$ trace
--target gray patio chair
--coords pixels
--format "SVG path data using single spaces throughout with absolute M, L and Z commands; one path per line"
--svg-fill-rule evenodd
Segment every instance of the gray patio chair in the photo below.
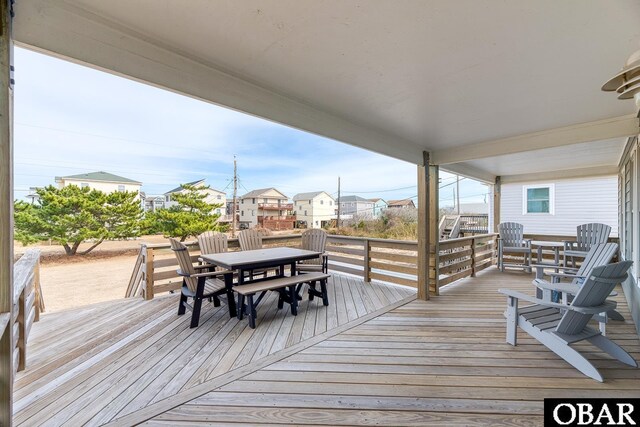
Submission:
M 596 368 L 576 349 L 571 347 L 571 344 L 586 340 L 619 361 L 636 368 L 638 363 L 622 348 L 587 324 L 595 315 L 615 309 L 617 302 L 605 300 L 615 286 L 627 279 L 627 272 L 632 264 L 630 260 L 595 268 L 578 291 L 570 305 L 566 305 L 543 300 L 513 290 L 503 289 L 498 290 L 508 297 L 506 336 L 506 341 L 513 346 L 517 345 L 517 330 L 518 326 L 582 373 L 602 383 L 603 378 Z M 534 304 L 526 307 L 519 307 L 519 301 L 526 301 Z
M 581 285 L 592 272 L 594 268 L 606 265 L 610 263 L 618 251 L 618 246 L 616 243 L 594 244 L 586 255 L 584 261 L 579 269 L 567 268 L 561 267 L 559 272 L 550 272 L 545 274 L 551 277 L 551 282 L 545 281 L 541 272 L 544 268 L 551 268 L 548 266 L 532 265 L 537 270 L 536 277 L 538 279 L 533 282 L 537 287 L 537 297 L 547 301 L 559 302 L 555 296 L 562 296 L 562 303 L 568 304 L 577 293 Z M 609 318 L 615 320 L 623 321 L 624 317 L 618 312 L 613 310 L 603 315 L 600 321 L 600 328 L 601 332 L 605 333 L 606 323 Z M 562 279 L 570 280 L 570 283 L 561 283 Z M 612 292 L 611 296 L 617 295 L 617 292 Z
M 238 232 L 238 239 L 240 246 L 241 250 L 245 251 L 248 250 L 255 250 L 262 249 L 263 244 L 262 237 L 258 231 L 254 229 L 249 229 Z M 260 269 L 258 270 L 253 270 L 249 272 L 250 279 L 253 280 L 254 276 L 262 275 L 265 279 L 268 273 L 268 269 Z M 275 269 L 276 273 L 279 272 L 279 269 Z
M 524 225 L 513 222 L 505 222 L 498 225 L 499 232 L 498 245 L 498 267 L 504 272 L 505 267 L 523 268 L 526 272 L 531 272 L 531 258 L 532 252 L 530 239 L 524 239 Z M 505 252 L 522 254 L 523 258 L 523 264 L 507 264 L 504 260 Z
M 230 271 L 211 271 L 211 265 L 204 265 L 194 266 L 187 247 L 176 239 L 170 238 L 171 248 L 176 256 L 180 269 L 177 271 L 178 275 L 183 277 L 183 282 L 179 304 L 178 315 L 184 315 L 187 309 L 192 310 L 192 317 L 190 327 L 193 328 L 198 327 L 201 308 L 203 299 L 212 299 L 216 307 L 220 306 L 219 296 L 225 294 L 229 298 L 233 299 L 233 292 L 226 289 L 224 280 L 220 277 Z M 193 305 L 188 304 L 189 298 L 193 299 Z
M 328 269 L 328 256 L 324 254 L 326 244 L 327 234 L 324 230 L 316 229 L 311 229 L 303 232 L 301 238 L 301 243 L 302 249 L 324 253 L 323 254 L 320 258 L 302 261 L 297 264 L 296 268 L 298 272 L 304 272 L 313 271 L 327 273 Z
M 611 231 L 611 227 L 605 224 L 595 223 L 590 223 L 577 226 L 576 241 L 564 241 L 564 250 L 563 254 L 564 266 L 568 266 L 568 259 L 571 259 L 571 266 L 575 268 L 575 258 L 584 258 L 593 244 L 606 243 L 609 237 Z

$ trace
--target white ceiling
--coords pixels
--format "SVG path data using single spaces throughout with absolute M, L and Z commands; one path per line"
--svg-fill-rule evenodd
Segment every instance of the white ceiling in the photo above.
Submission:
M 15 38 L 23 44 L 164 87 L 417 163 L 421 150 L 439 150 L 635 113 L 632 101 L 618 101 L 613 94 L 600 92 L 601 84 L 620 69 L 629 54 L 640 47 L 640 3 L 636 0 L 603 1 L 597 0 L 540 0 L 527 2 L 495 0 L 396 0 L 392 1 L 318 0 L 189 0 L 65 0 L 20 0 L 16 5 Z M 228 84 L 214 88 L 199 81 L 195 71 L 185 75 L 181 65 L 164 61 L 155 50 L 139 47 L 138 40 L 200 63 L 254 87 L 298 103 L 297 111 L 254 96 L 255 107 L 230 101 L 234 96 Z M 166 74 L 155 78 L 131 62 L 153 60 Z M 495 173 L 514 167 L 493 159 L 471 163 Z M 236 98 L 251 98 L 246 85 Z M 116 28 L 120 37 L 111 36 L 104 28 Z M 69 18 L 68 12 L 84 16 L 82 21 Z M 577 166 L 585 167 L 594 162 L 591 155 L 590 159 Z M 513 163 L 526 167 L 516 155 Z M 605 146 L 618 149 L 618 143 Z

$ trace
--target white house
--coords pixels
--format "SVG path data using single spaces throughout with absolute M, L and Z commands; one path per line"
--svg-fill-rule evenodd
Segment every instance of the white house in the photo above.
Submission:
M 126 191 L 131 192 L 136 192 L 139 198 L 142 183 L 137 181 L 102 171 L 88 173 L 59 177 L 55 177 L 55 181 L 59 188 L 62 188 L 71 185 L 75 185 L 82 188 L 89 188 L 99 190 L 107 194 L 118 191 L 122 192 Z
M 202 191 L 208 195 L 204 200 L 210 204 L 217 204 L 222 206 L 215 209 L 214 214 L 224 215 L 226 211 L 226 193 L 212 188 L 207 189 Z M 182 193 L 186 191 L 183 186 L 180 186 L 164 193 L 165 201 L 165 207 L 169 208 L 177 203 L 172 200 L 172 195 L 178 193 Z M 204 179 L 186 183 L 185 185 L 193 186 L 197 187 L 206 185 L 205 180 Z
M 274 188 L 265 188 L 251 191 L 240 198 L 239 208 L 240 210 L 240 222 L 242 226 L 249 227 L 259 226 L 273 230 L 292 229 L 296 219 L 292 203 L 288 203 L 288 197 Z
M 594 222 L 607 224 L 612 227 L 611 236 L 618 236 L 618 181 L 616 176 L 602 176 L 594 177 L 530 182 L 503 184 L 501 191 L 500 222 L 517 222 L 524 225 L 525 233 L 570 236 L 575 234 L 577 225 Z
M 160 209 L 164 209 L 166 207 L 165 200 L 165 195 L 156 195 L 146 194 L 145 192 L 141 192 L 142 205 L 144 212 L 154 212 Z
M 293 198 L 295 211 L 297 220 L 304 223 L 307 228 L 320 228 L 332 219 L 336 219 L 336 211 L 337 207 L 334 198 L 324 191 L 316 191 L 318 192 L 298 193 Z

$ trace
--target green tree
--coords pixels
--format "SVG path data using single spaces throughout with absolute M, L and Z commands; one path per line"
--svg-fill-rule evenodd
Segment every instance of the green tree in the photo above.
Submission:
M 92 245 L 86 250 L 79 253 L 83 255 L 89 253 L 106 239 L 120 239 L 140 236 L 140 223 L 142 212 L 136 192 L 117 192 L 106 194 L 97 190 L 70 185 L 60 189 L 50 186 L 36 190 L 40 201 L 32 205 L 18 200 L 15 205 L 15 239 L 25 244 L 46 240 L 51 240 L 63 246 L 67 255 L 75 255 L 81 243 L 91 239 Z
M 160 229 L 164 236 L 178 238 L 182 241 L 186 240 L 190 236 L 196 236 L 206 231 L 224 231 L 225 227 L 218 224 L 219 214 L 215 214 L 215 209 L 221 208 L 222 204 L 213 204 L 209 203 L 205 200 L 207 196 L 206 190 L 210 188 L 209 186 L 198 186 L 183 184 L 182 187 L 184 191 L 172 194 L 171 197 L 176 204 L 167 209 L 162 209 L 152 213 L 148 213 L 146 221 L 149 224 L 154 224 Z

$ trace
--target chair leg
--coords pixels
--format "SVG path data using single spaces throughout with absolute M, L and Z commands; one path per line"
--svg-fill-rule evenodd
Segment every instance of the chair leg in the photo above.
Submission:
M 518 345 L 517 344 L 517 339 L 518 317 L 518 299 L 513 297 L 508 296 L 508 305 L 506 313 L 506 342 L 514 346 Z
M 615 358 L 621 362 L 634 367 L 638 367 L 637 363 L 629 353 L 628 353 L 621 347 L 609 339 L 601 335 L 597 335 L 588 339 L 588 341 L 608 354 Z
M 322 293 L 323 305 L 328 307 L 329 303 L 327 289 L 326 283 L 327 285 L 327 280 L 325 279 L 320 282 L 320 284 Z
M 313 301 L 315 296 L 314 295 L 315 290 L 316 292 L 315 282 L 310 282 L 309 285 L 309 294 L 308 292 L 309 297 L 309 301 Z
M 610 320 L 621 321 L 625 321 L 625 318 L 616 310 L 612 310 L 608 312 L 607 315 Z
M 297 315 L 297 311 L 298 301 L 296 291 L 296 287 L 297 286 L 293 285 L 289 287 L 289 295 L 290 299 L 291 311 L 292 315 L 296 316 Z
M 216 295 L 214 295 L 213 298 L 213 303 L 214 307 L 220 307 L 221 303 L 221 302 L 218 296 Z
M 199 323 L 200 311 L 201 313 L 202 298 L 198 297 L 195 297 L 194 299 L 192 316 L 191 323 L 190 327 L 193 328 L 197 327 Z
M 278 301 L 277 306 L 278 310 L 282 309 L 284 306 L 284 291 L 281 289 L 279 289 L 278 292 L 279 296 L 278 297 Z
M 187 296 L 183 293 L 181 293 L 179 304 L 178 315 L 184 315 L 186 311 L 186 307 L 185 304 L 187 301 Z

